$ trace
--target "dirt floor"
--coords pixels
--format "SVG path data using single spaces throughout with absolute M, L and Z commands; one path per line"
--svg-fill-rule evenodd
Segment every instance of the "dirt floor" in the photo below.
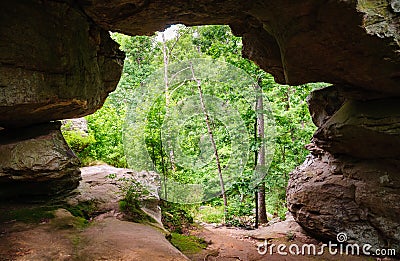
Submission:
M 300 247 L 306 244 L 314 244 L 320 247 L 322 243 L 315 240 L 296 230 L 298 225 L 291 222 L 281 222 L 269 227 L 265 227 L 255 230 L 245 230 L 236 228 L 218 227 L 211 225 L 203 224 L 202 227 L 192 230 L 191 234 L 203 238 L 210 243 L 207 248 L 199 253 L 191 255 L 187 254 L 190 259 L 196 261 L 215 261 L 213 260 L 224 261 L 240 260 L 247 261 L 265 260 L 302 261 L 320 260 L 329 261 L 334 261 L 338 260 L 345 261 L 366 261 L 370 260 L 383 261 L 392 261 L 400 259 L 388 258 L 380 258 L 364 256 L 332 255 L 327 251 L 322 255 L 293 255 L 289 254 L 285 256 L 278 254 L 275 246 L 271 255 L 268 248 L 267 253 L 263 254 L 264 248 L 258 248 L 265 243 L 265 239 L 260 238 L 268 238 L 268 245 L 274 244 L 276 245 L 283 244 L 288 247 L 292 244 L 296 244 Z
M 111 173 L 116 173 L 123 176 L 129 174 L 128 170 L 118 169 L 108 166 L 82 168 L 82 180 L 76 195 L 71 196 L 70 201 L 89 203 L 94 201 L 102 203 L 97 207 L 97 212 L 89 218 L 85 218 L 74 216 L 66 209 L 65 205 L 51 205 L 51 216 L 48 215 L 47 207 L 40 204 L 19 204 L 14 202 L 0 203 L 0 261 L 9 261 L 13 260 L 24 261 L 93 261 L 97 260 L 124 261 L 165 261 L 192 260 L 196 261 L 231 260 L 281 260 L 296 261 L 323 260 L 332 261 L 336 260 L 353 261 L 391 261 L 395 259 L 360 256 L 330 255 L 327 250 L 323 255 L 279 255 L 276 248 L 280 243 L 289 246 L 294 243 L 301 248 L 304 244 L 315 244 L 318 248 L 322 243 L 307 236 L 302 229 L 292 218 L 254 230 L 248 230 L 205 224 L 200 224 L 191 230 L 191 234 L 205 239 L 209 244 L 207 248 L 196 254 L 181 254 L 166 238 L 166 231 L 157 223 L 140 224 L 126 221 L 121 216 L 118 206 L 119 197 L 118 188 L 114 181 L 105 177 Z M 272 253 L 262 245 L 266 242 L 268 246 L 275 245 Z M 154 212 L 154 220 L 159 220 L 159 214 Z M 86 208 L 90 209 L 91 204 L 85 204 Z M 265 254 L 259 253 L 265 250 Z
M 116 218 L 116 213 L 110 212 L 97 217 L 88 224 L 83 223 L 64 209 L 57 209 L 54 218 L 41 220 L 36 223 L 19 222 L 11 220 L 0 225 L 0 261 L 19 260 L 27 261 L 56 260 L 89 261 L 96 260 L 136 260 L 140 261 L 171 260 L 189 260 L 170 244 L 160 229 L 147 225 L 123 221 Z M 268 240 L 268 245 L 275 244 L 276 246 L 280 244 L 290 245 L 295 244 L 300 247 L 304 244 L 314 244 L 319 247 L 321 243 L 305 235 L 295 222 L 285 221 L 267 227 L 263 227 L 256 230 L 245 230 L 236 228 L 220 227 L 208 224 L 202 224 L 191 230 L 191 234 L 205 239 L 209 244 L 207 248 L 196 254 L 186 255 L 190 260 L 199 261 L 228 260 L 282 260 L 295 261 L 323 260 L 332 261 L 336 260 L 353 261 L 390 261 L 399 259 L 379 258 L 360 256 L 331 255 L 327 252 L 323 255 L 314 256 L 310 255 L 290 255 L 283 256 L 278 254 L 276 247 L 270 255 L 268 247 L 267 254 L 260 254 L 258 247 Z

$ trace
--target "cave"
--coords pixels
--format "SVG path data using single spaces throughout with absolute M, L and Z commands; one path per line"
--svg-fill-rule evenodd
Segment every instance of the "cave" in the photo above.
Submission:
M 400 252 L 400 46 L 400 1 L 392 0 L 273 1 L 192 1 L 74 0 L 16 0 L 0 2 L 0 72 L 0 196 L 27 191 L 31 194 L 58 194 L 76 187 L 80 178 L 79 169 L 73 154 L 60 136 L 60 126 L 52 121 L 83 116 L 93 113 L 102 106 L 108 94 L 115 89 L 121 75 L 124 55 L 109 35 L 109 31 L 120 32 L 129 35 L 148 35 L 178 22 L 186 25 L 227 24 L 235 34 L 243 38 L 243 56 L 254 61 L 263 69 L 273 75 L 278 83 L 297 85 L 312 82 L 330 82 L 332 86 L 314 91 L 308 98 L 310 114 L 318 129 L 308 147 L 310 154 L 306 161 L 292 172 L 287 191 L 288 208 L 299 224 L 315 237 L 334 240 L 338 233 L 345 231 L 352 242 L 370 244 L 375 248 L 391 247 Z

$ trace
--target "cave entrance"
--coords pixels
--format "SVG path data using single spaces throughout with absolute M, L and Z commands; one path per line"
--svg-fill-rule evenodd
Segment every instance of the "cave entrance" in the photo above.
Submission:
M 305 99 L 311 90 L 327 85 L 322 83 L 305 84 L 298 86 L 281 85 L 275 82 L 273 77 L 251 61 L 242 57 L 242 42 L 240 37 L 234 36 L 229 27 L 222 25 L 212 25 L 189 27 L 178 24 L 152 36 L 128 36 L 112 32 L 112 38 L 119 43 L 126 56 L 122 77 L 116 90 L 109 95 L 102 109 L 87 117 L 89 128 L 87 144 L 78 149 L 78 154 L 85 165 L 93 161 L 101 161 L 117 167 L 129 167 L 138 171 L 153 170 L 170 181 L 161 180 L 160 196 L 165 200 L 181 203 L 198 203 L 204 206 L 195 212 L 207 222 L 226 221 L 239 226 L 253 226 L 255 215 L 255 190 L 265 203 L 260 205 L 261 209 L 265 208 L 265 219 L 279 218 L 284 220 L 287 211 L 285 192 L 290 172 L 304 161 L 309 152 L 303 147 L 308 144 L 316 128 L 312 122 Z M 203 72 L 211 69 L 209 75 L 205 76 L 199 73 L 199 79 L 203 76 L 203 95 L 215 98 L 223 104 L 212 104 L 212 99 L 204 103 L 216 108 L 206 108 L 209 118 L 209 127 L 204 120 L 204 113 L 194 101 L 199 99 L 198 90 L 191 79 L 196 76 L 189 69 L 188 60 L 195 61 L 197 68 Z M 221 180 L 216 179 L 219 167 L 224 176 L 234 172 L 233 179 L 224 179 L 228 206 L 224 211 L 224 203 L 221 197 Z M 251 102 L 247 95 L 255 95 L 254 83 L 262 89 L 264 108 L 257 107 L 255 100 Z M 199 183 L 206 184 L 209 191 L 202 194 L 192 185 Z M 263 115 L 263 139 L 260 135 L 260 120 L 257 115 L 257 110 Z M 183 106 L 189 104 L 198 111 L 192 115 L 185 116 L 189 109 Z M 245 132 L 246 141 L 236 142 L 240 137 L 234 130 Z M 236 114 L 241 121 L 236 125 L 232 119 L 224 116 Z M 162 91 L 151 94 L 145 93 L 154 85 Z M 263 166 L 259 165 L 261 149 L 264 145 Z M 222 79 L 216 83 L 207 83 L 214 78 Z M 178 118 L 173 121 L 169 118 L 174 112 Z M 172 141 L 166 135 L 176 134 Z M 217 165 L 215 159 L 216 153 L 219 157 Z M 247 83 L 251 90 L 244 90 Z M 209 140 L 211 129 L 213 140 Z M 173 81 L 183 76 L 177 83 Z M 243 79 L 251 79 L 249 84 Z M 173 128 L 173 133 L 167 130 Z M 255 181 L 255 174 L 259 179 Z M 235 108 L 231 110 L 224 107 Z

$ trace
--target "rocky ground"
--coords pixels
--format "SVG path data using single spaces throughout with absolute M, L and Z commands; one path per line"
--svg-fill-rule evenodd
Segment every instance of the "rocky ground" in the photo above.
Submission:
M 276 223 L 272 225 L 253 230 L 247 230 L 207 224 L 203 224 L 202 228 L 198 228 L 190 233 L 202 238 L 211 243 L 208 247 L 199 253 L 191 255 L 186 254 L 191 260 L 200 261 L 206 260 L 209 261 L 237 261 L 241 260 L 252 261 L 264 260 L 281 261 L 310 261 L 315 260 L 334 261 L 338 260 L 345 261 L 394 261 L 398 259 L 390 258 L 379 258 L 363 256 L 341 255 L 330 255 L 328 251 L 324 251 L 324 255 L 281 255 L 277 253 L 277 245 L 282 244 L 287 245 L 286 253 L 291 244 L 295 244 L 301 247 L 305 244 L 313 244 L 320 248 L 322 243 L 306 235 L 303 229 L 291 218 L 285 221 Z M 269 250 L 264 254 L 258 252 L 258 250 L 263 251 L 259 246 L 265 243 L 266 238 L 268 241 L 268 246 L 276 245 L 271 255 Z
M 268 254 L 262 255 L 257 251 L 259 246 L 267 239 L 269 244 L 296 244 L 300 246 L 307 244 L 321 245 L 321 243 L 307 236 L 300 226 L 290 216 L 286 221 L 277 223 L 254 230 L 246 230 L 206 224 L 202 224 L 191 230 L 191 234 L 205 239 L 209 244 L 207 248 L 198 253 L 184 255 L 172 245 L 166 238 L 167 233 L 159 222 L 160 214 L 157 202 L 156 189 L 157 177 L 150 172 L 134 173 L 127 169 L 118 169 L 105 165 L 82 168 L 82 180 L 80 185 L 74 193 L 62 201 L 29 203 L 15 202 L 4 202 L 0 204 L 0 260 L 70 260 L 74 261 L 111 260 L 194 260 L 198 261 L 209 260 L 330 260 L 346 260 L 350 261 L 375 260 L 395 260 L 367 257 L 345 256 L 333 256 L 326 253 L 321 256 L 301 256 L 293 255 L 281 256 L 275 250 L 272 255 Z M 128 222 L 124 214 L 119 211 L 118 202 L 121 198 L 120 190 L 123 183 L 122 179 L 132 177 L 139 180 L 149 188 L 149 197 L 142 199 L 145 206 L 144 211 L 153 217 L 154 222 L 144 221 L 142 223 Z
M 79 261 L 108 260 L 189 260 L 166 239 L 166 232 L 158 222 L 144 222 L 145 224 L 126 221 L 124 215 L 118 210 L 118 202 L 121 198 L 120 189 L 124 182 L 118 179 L 132 177 L 133 173 L 126 169 L 118 169 L 107 165 L 82 168 L 82 180 L 77 190 L 65 200 L 61 201 L 33 203 L 28 204 L 19 202 L 3 202 L 0 206 L 0 260 L 38 260 L 75 260 Z M 144 210 L 156 220 L 160 220 L 160 214 L 157 210 L 156 197 L 152 197 L 152 187 L 149 187 L 150 197 L 143 201 L 146 206 Z M 134 173 L 141 176 L 134 179 L 143 178 L 150 173 Z M 75 214 L 81 214 L 87 218 L 73 216 L 71 212 Z M 115 175 L 114 178 L 110 178 L 110 174 Z
M 1 228 L 0 245 L 0 260 L 35 260 L 39 261 L 44 260 L 77 260 L 81 261 L 104 260 L 185 260 L 188 259 L 169 243 L 164 234 L 153 227 L 146 225 L 132 222 L 122 221 L 113 216 L 109 216 L 94 220 L 91 224 L 87 226 L 83 225 L 65 209 L 60 209 L 55 212 L 55 218 L 48 221 L 43 221 L 37 224 L 27 224 L 19 222 L 12 222 L 7 224 L 3 224 Z

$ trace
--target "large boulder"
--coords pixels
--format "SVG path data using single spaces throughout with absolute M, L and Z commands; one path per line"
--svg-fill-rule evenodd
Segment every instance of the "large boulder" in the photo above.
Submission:
M 365 244 L 370 244 L 374 249 L 393 248 L 399 253 L 400 247 L 400 231 L 399 227 L 400 205 L 400 177 L 398 173 L 400 166 L 400 160 L 389 159 L 361 160 L 343 156 L 336 157 L 328 153 L 318 154 L 317 150 L 313 150 L 314 155 L 310 155 L 302 165 L 292 172 L 287 191 L 288 206 L 296 221 L 307 231 L 318 238 L 335 241 L 339 233 L 346 233 L 348 239 L 346 243 L 356 243 L 361 247 Z
M 66 199 L 68 204 L 74 206 L 82 204 L 93 204 L 99 213 L 113 212 L 119 212 L 119 201 L 123 200 L 129 191 L 137 194 L 137 199 L 140 203 L 141 210 L 158 222 L 162 228 L 161 218 L 160 199 L 158 193 L 160 186 L 159 174 L 145 171 L 139 172 L 135 172 L 131 169 L 117 168 L 107 165 L 97 165 L 81 168 L 81 173 L 82 179 L 79 185 L 72 195 Z
M 39 196 L 56 195 L 73 189 L 78 185 L 81 178 L 79 167 L 80 161 L 69 148 L 62 135 L 60 130 L 61 122 L 55 122 L 17 129 L 0 131 L 0 198 L 6 198 L 20 196 L 34 195 Z
M 343 154 L 359 158 L 367 159 L 382 158 L 400 158 L 400 112 L 400 98 L 384 98 L 382 93 L 366 92 L 355 88 L 340 86 L 329 86 L 312 92 L 307 99 L 311 116 L 314 123 L 318 128 L 313 137 L 312 142 L 320 148 L 334 155 Z
M 314 135 L 313 142 L 319 147 L 333 154 L 344 154 L 359 158 L 367 159 L 388 158 L 400 159 L 400 99 L 394 98 L 392 99 L 383 99 L 368 101 L 355 101 L 353 100 L 347 101 L 318 129 Z
M 336 86 L 333 86 L 314 91 L 308 98 L 309 108 L 315 124 L 319 127 L 314 136 L 311 144 L 305 146 L 310 150 L 311 154 L 303 164 L 291 173 L 287 193 L 288 207 L 296 220 L 310 233 L 320 238 L 335 240 L 338 233 L 346 233 L 348 237 L 348 243 L 369 244 L 375 249 L 384 248 L 395 248 L 398 254 L 400 250 L 400 232 L 399 227 L 400 205 L 400 155 L 399 151 L 400 141 L 400 113 L 399 100 L 394 98 L 382 98 L 381 94 L 373 93 L 361 97 L 359 91 L 346 89 Z
M 113 91 L 118 83 L 122 68 L 124 54 L 118 50 L 118 45 L 110 38 L 109 33 L 91 22 L 87 16 L 77 8 L 73 8 L 69 4 L 49 1 L 17 1 L 1 1 L 0 10 L 0 127 L 16 127 L 68 118 L 74 118 L 92 113 L 101 107 L 109 92 Z

